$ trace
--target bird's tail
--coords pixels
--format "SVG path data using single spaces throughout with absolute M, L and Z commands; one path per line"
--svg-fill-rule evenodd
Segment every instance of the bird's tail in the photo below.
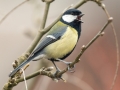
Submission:
M 16 72 L 17 74 L 18 69 L 19 70 L 33 59 L 30 58 L 28 59 L 23 62 L 16 68 L 9 74 L 9 77 L 12 77 Z

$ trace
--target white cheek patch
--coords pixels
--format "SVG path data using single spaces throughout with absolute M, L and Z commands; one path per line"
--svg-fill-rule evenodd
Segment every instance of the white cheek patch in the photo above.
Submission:
M 63 20 L 69 23 L 74 21 L 77 17 L 78 16 L 70 15 L 63 15 L 62 18 Z
M 47 35 L 49 36 L 45 36 L 53 39 L 57 39 L 53 36 L 51 35 Z

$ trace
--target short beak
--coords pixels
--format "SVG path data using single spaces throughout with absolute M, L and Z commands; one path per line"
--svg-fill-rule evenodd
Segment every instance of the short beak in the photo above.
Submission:
M 81 17 L 86 14 L 80 14 L 80 18 Z
M 81 14 L 79 15 L 81 19 L 80 18 L 81 23 L 85 23 L 82 21 L 82 16 L 86 14 Z

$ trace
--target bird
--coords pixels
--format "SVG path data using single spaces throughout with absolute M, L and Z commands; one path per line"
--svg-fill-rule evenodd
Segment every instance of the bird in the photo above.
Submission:
M 15 68 L 9 75 L 9 77 L 13 77 L 18 71 L 28 63 L 31 61 L 36 61 L 44 58 L 49 60 L 52 61 L 52 62 L 56 69 L 56 72 L 58 72 L 61 70 L 56 66 L 55 62 L 58 61 L 62 62 L 66 64 L 68 68 L 70 68 L 69 65 L 72 62 L 68 62 L 64 60 L 66 58 L 72 53 L 75 48 L 78 41 L 80 37 L 81 33 L 81 23 L 83 23 L 82 18 L 83 14 L 84 15 L 80 10 L 74 9 L 68 9 L 68 10 L 64 12 L 58 22 L 44 35 L 38 43 L 33 51 L 28 58 Z

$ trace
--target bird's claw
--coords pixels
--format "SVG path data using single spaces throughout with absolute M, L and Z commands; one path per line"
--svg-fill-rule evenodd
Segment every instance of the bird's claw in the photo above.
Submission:
M 61 78 L 62 80 L 62 75 L 57 76 L 59 75 L 57 74 L 61 71 L 59 70 L 57 70 L 54 74 L 54 79 L 60 80 Z
M 68 71 L 71 71 L 69 72 L 74 73 L 75 72 L 74 67 L 75 69 L 75 66 L 71 67 L 70 64 L 73 62 L 69 62 L 67 65 Z

